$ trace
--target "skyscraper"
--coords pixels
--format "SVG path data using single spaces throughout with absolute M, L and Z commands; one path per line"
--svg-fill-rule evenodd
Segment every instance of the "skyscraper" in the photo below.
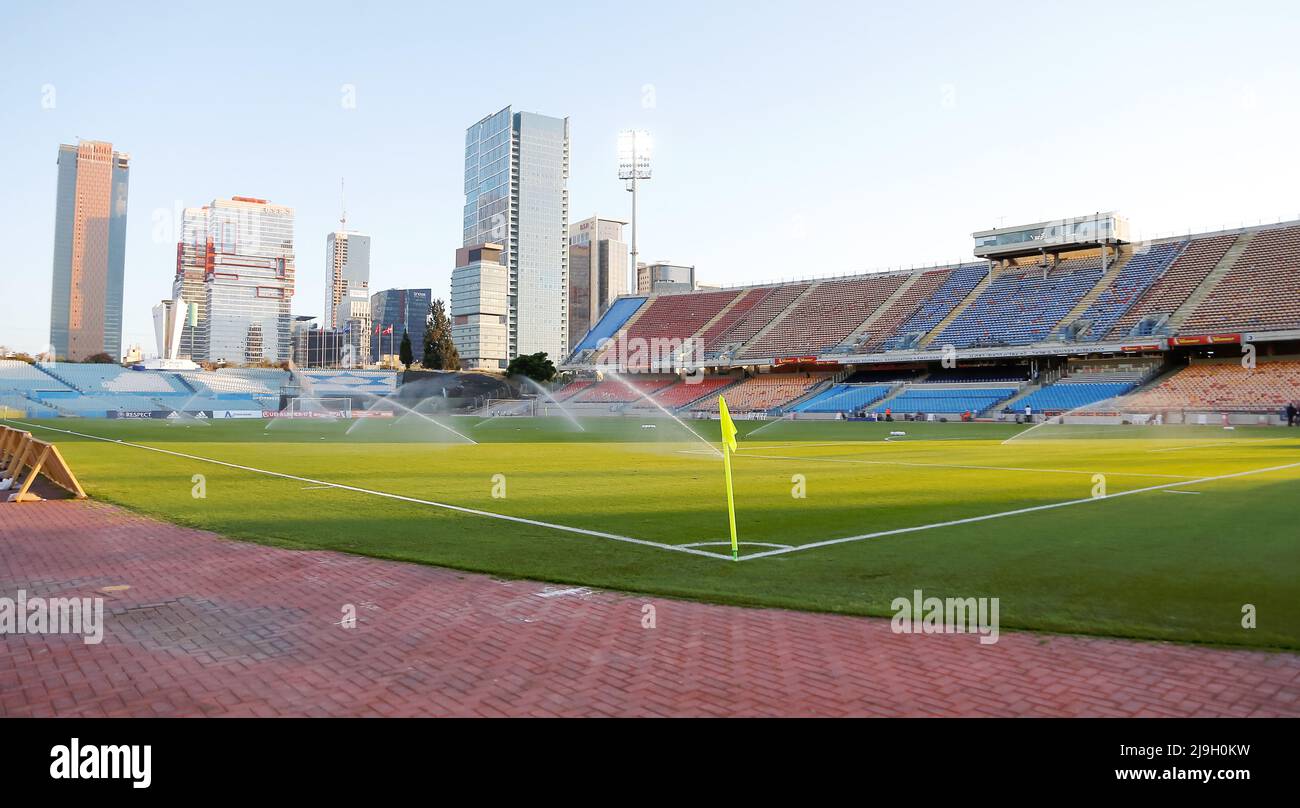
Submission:
M 328 296 L 325 315 L 325 328 L 342 327 L 335 314 L 339 304 L 349 297 L 350 291 L 364 291 L 368 297 L 371 237 L 365 234 L 347 231 L 335 231 L 326 236 L 326 287 Z
M 569 239 L 569 275 L 568 286 L 569 338 L 567 348 L 569 353 L 605 312 L 614 299 L 628 292 L 628 250 L 622 236 L 626 222 L 596 216 L 571 225 Z
M 456 266 L 452 274 L 450 315 L 452 336 L 463 369 L 505 370 L 508 365 L 508 268 L 502 263 L 503 245 L 488 243 L 456 250 Z
M 408 334 L 411 340 L 414 362 L 419 364 L 423 357 L 424 337 L 432 299 L 431 290 L 427 289 L 391 289 L 378 292 L 371 296 L 372 329 L 370 362 L 379 363 L 383 356 L 399 354 L 403 334 Z
M 116 359 L 121 359 L 122 304 L 129 169 L 129 155 L 114 151 L 110 142 L 82 141 L 75 146 L 63 144 L 59 146 L 50 336 L 51 349 L 58 358 L 80 360 L 104 352 Z
M 506 304 L 507 358 L 543 351 L 556 361 L 568 351 L 568 205 L 567 184 L 569 152 L 569 119 L 513 111 L 507 107 L 469 127 L 466 137 L 464 190 L 466 197 L 463 221 L 463 248 L 495 242 L 503 247 L 501 262 L 506 268 L 508 287 Z
M 291 302 L 294 291 L 293 209 L 260 199 L 237 196 L 230 199 L 214 200 L 205 211 L 209 243 L 205 281 L 205 314 L 200 337 L 208 361 L 235 364 L 288 361 L 291 355 Z
M 206 309 L 205 283 L 212 243 L 208 236 L 208 207 L 193 207 L 183 209 L 180 239 L 177 245 L 177 260 L 172 292 L 172 300 L 183 300 L 188 311 L 185 317 L 177 352 L 177 357 L 198 360 L 206 359 L 207 351 L 201 340 Z

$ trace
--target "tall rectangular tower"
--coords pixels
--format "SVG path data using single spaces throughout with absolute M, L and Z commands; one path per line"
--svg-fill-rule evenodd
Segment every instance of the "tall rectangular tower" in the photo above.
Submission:
M 507 107 L 469 127 L 466 134 L 463 233 L 464 248 L 491 242 L 502 245 L 501 262 L 507 271 L 507 358 L 543 351 L 556 362 L 566 354 L 568 342 L 568 199 L 569 119 L 513 111 Z
M 335 231 L 327 235 L 326 247 L 327 297 L 325 320 L 325 328 L 339 328 L 340 324 L 336 316 L 339 304 L 349 298 L 351 292 L 365 292 L 367 297 L 370 273 L 370 256 L 371 236 L 349 231 Z
M 236 364 L 289 361 L 291 354 L 291 303 L 294 290 L 294 260 L 293 209 L 260 199 L 236 196 L 230 199 L 214 200 L 208 208 L 208 237 L 212 243 L 205 280 L 205 316 L 201 338 L 209 361 Z
M 78 361 L 103 352 L 117 360 L 121 358 L 122 309 L 129 168 L 129 155 L 114 151 L 110 142 L 82 141 L 75 146 L 63 144 L 59 146 L 50 336 L 51 347 L 56 357 Z
M 571 352 L 617 297 L 628 293 L 628 250 L 623 238 L 624 221 L 595 216 L 574 224 L 570 229 L 569 244 L 569 272 L 568 295 L 569 335 L 567 350 Z

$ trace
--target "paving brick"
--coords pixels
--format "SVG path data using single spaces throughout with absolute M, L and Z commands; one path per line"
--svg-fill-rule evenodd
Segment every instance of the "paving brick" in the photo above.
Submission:
M 104 585 L 128 584 L 131 588 L 105 597 L 105 641 L 92 647 L 66 636 L 8 636 L 0 644 L 0 716 L 200 715 L 223 716 L 491 716 L 862 715 L 1300 716 L 1300 655 L 1004 632 L 995 646 L 981 646 L 974 635 L 893 635 L 888 620 L 719 606 L 657 598 L 658 628 L 641 629 L 640 608 L 647 597 L 597 591 L 543 600 L 538 594 L 564 588 L 320 551 L 295 551 L 245 543 L 148 519 L 102 503 L 53 501 L 0 507 L 0 597 L 27 591 L 95 596 Z M 343 603 L 357 604 L 358 628 L 338 626 Z

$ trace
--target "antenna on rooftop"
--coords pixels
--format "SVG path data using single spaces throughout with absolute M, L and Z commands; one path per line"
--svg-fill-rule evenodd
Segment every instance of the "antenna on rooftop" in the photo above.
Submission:
M 340 222 L 342 231 L 346 231 L 346 208 L 345 185 L 345 181 L 343 177 L 340 181 L 341 207 L 341 215 Z

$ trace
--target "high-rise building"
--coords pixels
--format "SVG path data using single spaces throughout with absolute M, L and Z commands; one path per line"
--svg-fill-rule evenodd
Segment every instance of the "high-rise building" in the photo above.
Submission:
M 177 260 L 172 292 L 173 300 L 184 300 L 189 310 L 185 316 L 176 357 L 201 360 L 206 358 L 207 351 L 201 340 L 206 308 L 206 293 L 205 286 L 212 243 L 208 236 L 208 208 L 204 207 L 184 208 L 182 215 L 180 239 L 177 245 Z
M 399 355 L 402 336 L 408 334 L 411 341 L 414 363 L 419 364 L 423 358 L 424 336 L 433 296 L 430 289 L 391 289 L 378 292 L 371 296 L 371 313 L 373 325 L 371 332 L 371 363 L 380 363 L 385 356 Z
M 697 288 L 694 266 L 675 265 L 665 261 L 661 261 L 648 264 L 639 263 L 637 269 L 637 294 L 669 292 L 692 291 Z
M 370 360 L 372 337 L 371 330 L 372 322 L 370 298 L 364 289 L 350 289 L 347 294 L 336 307 L 334 312 L 335 330 L 342 336 L 343 344 L 342 364 L 346 367 L 364 367 Z
M 492 243 L 502 245 L 501 262 L 507 269 L 506 358 L 543 351 L 556 361 L 566 353 L 568 342 L 568 196 L 569 130 L 568 119 L 513 111 L 509 106 L 469 127 L 466 137 L 464 189 L 463 247 Z
M 325 328 L 342 327 L 336 318 L 336 310 L 352 291 L 362 291 L 368 297 L 371 237 L 365 234 L 347 231 L 335 231 L 326 236 L 326 282 L 327 294 Z
M 628 246 L 623 240 L 624 221 L 596 216 L 571 225 L 569 239 L 569 272 L 568 287 L 569 339 L 567 350 L 571 352 L 617 297 L 628 292 Z
M 115 152 L 110 142 L 82 141 L 75 145 L 59 146 L 50 336 L 51 350 L 59 358 L 79 360 L 104 352 L 116 360 L 121 359 L 122 306 L 129 170 L 129 154 Z
M 450 314 L 452 337 L 464 369 L 504 370 L 508 365 L 508 297 L 509 281 L 508 268 L 502 263 L 503 245 L 488 243 L 456 250 L 456 267 L 453 271 Z
M 215 200 L 205 209 L 209 244 L 205 280 L 205 317 L 198 340 L 205 346 L 207 361 L 235 364 L 289 361 L 291 354 L 291 303 L 294 290 L 294 262 L 293 209 L 254 198 L 237 196 L 230 199 Z

